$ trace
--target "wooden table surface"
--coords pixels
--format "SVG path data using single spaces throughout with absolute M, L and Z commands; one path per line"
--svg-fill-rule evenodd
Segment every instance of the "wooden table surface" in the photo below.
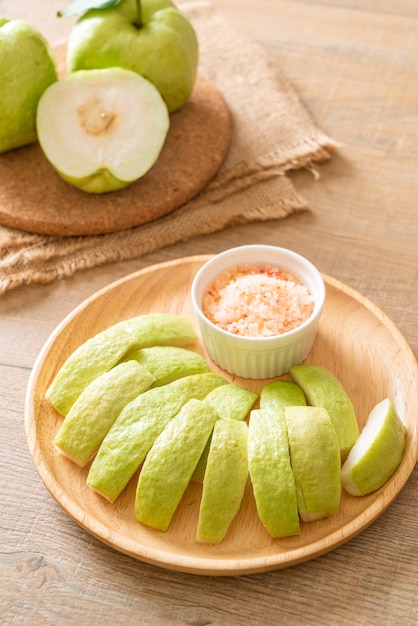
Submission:
M 267 48 L 278 66 L 289 79 L 320 126 L 344 146 L 322 168 L 319 182 L 304 170 L 290 175 L 298 191 L 309 201 L 312 210 L 277 222 L 241 226 L 175 245 L 145 257 L 82 272 L 49 285 L 24 287 L 5 294 L 0 300 L 1 563 L 2 571 L 0 624 L 96 624 L 199 625 L 298 624 L 387 626 L 418 624 L 418 472 L 416 468 L 403 490 L 382 516 L 357 537 L 326 555 L 287 569 L 241 577 L 207 577 L 180 573 L 141 563 L 102 544 L 78 526 L 50 496 L 39 477 L 30 456 L 24 432 L 24 397 L 31 369 L 45 341 L 65 315 L 91 294 L 118 278 L 155 263 L 196 254 L 215 253 L 235 245 L 258 242 L 289 247 L 309 257 L 321 271 L 350 285 L 374 302 L 393 320 L 417 356 L 418 352 L 417 294 L 418 274 L 417 204 L 418 192 L 418 5 L 415 0 L 215 0 L 214 5 L 235 28 Z M 55 19 L 55 10 L 67 5 L 60 0 L 0 0 L 0 15 L 30 20 L 53 42 L 68 33 L 68 21 Z

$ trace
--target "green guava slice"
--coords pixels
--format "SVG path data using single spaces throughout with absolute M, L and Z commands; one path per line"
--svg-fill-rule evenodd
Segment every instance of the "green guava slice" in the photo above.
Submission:
M 266 384 L 262 388 L 260 396 L 260 408 L 264 409 L 265 408 L 282 411 L 286 406 L 301 406 L 306 405 L 306 399 L 304 393 L 299 385 L 293 382 L 279 379 Z
M 291 464 L 294 476 L 299 514 L 303 522 L 309 522 L 329 517 L 336 513 L 339 507 L 341 495 L 341 463 L 338 439 L 333 423 L 326 409 L 322 407 L 302 406 L 290 406 L 285 408 L 285 412 L 289 444 Z
M 123 408 L 137 396 L 150 387 L 154 380 L 151 373 L 135 361 L 118 364 L 109 371 L 102 374 L 86 387 L 70 409 L 53 441 L 58 450 L 74 462 L 83 467 L 98 449 L 102 441 Z
M 220 418 L 239 420 L 244 420 L 258 398 L 258 394 L 249 390 L 246 388 L 234 383 L 217 388 L 210 392 L 205 398 L 205 402 L 210 404 L 216 411 Z M 196 482 L 203 482 L 211 441 L 210 437 L 201 456 L 191 479 Z
M 183 347 L 193 343 L 197 340 L 196 332 L 190 320 L 180 315 L 164 313 L 150 313 L 134 317 L 121 322 L 118 324 L 133 336 L 134 340 L 132 351 L 147 347 L 158 345 L 161 346 L 166 345 Z
M 156 379 L 152 386 L 155 387 L 164 385 L 183 377 L 195 374 L 205 373 L 211 371 L 205 359 L 199 354 L 185 348 L 174 346 L 152 346 L 154 347 L 144 348 L 139 350 L 126 356 L 124 360 L 134 359 L 149 370 Z
M 343 488 L 350 494 L 356 496 L 366 495 L 382 487 L 396 471 L 402 460 L 405 447 L 406 430 L 391 400 L 387 398 L 377 404 L 370 413 L 366 423 L 342 467 L 341 476 Z
M 133 345 L 133 337 L 121 327 L 110 327 L 87 340 L 76 349 L 67 359 L 61 367 L 53 381 L 48 388 L 45 395 L 47 399 L 59 414 L 66 415 L 85 388 L 100 375 L 114 367 L 123 355 Z
M 174 418 L 170 421 L 155 441 L 144 462 L 138 480 L 135 503 L 135 516 L 138 521 L 157 530 L 166 531 L 189 483 L 196 465 L 217 419 L 217 413 L 211 406 L 197 399 L 193 399 L 184 405 Z
M 248 457 L 247 448 L 248 428 L 245 421 L 228 418 L 218 419 L 214 426 L 206 470 L 204 477 L 196 537 L 199 542 L 218 543 L 223 540 L 232 522 L 239 510 L 243 499 L 248 478 Z
M 253 392 L 246 388 L 234 383 L 229 383 L 228 385 L 216 388 L 209 393 L 205 398 L 205 403 L 211 404 L 221 418 L 228 418 L 241 421 L 245 419 L 258 397 L 257 393 Z
M 250 418 L 248 440 L 248 455 L 249 471 L 258 514 L 262 523 L 270 535 L 274 538 L 279 538 L 299 534 L 300 529 L 295 481 L 290 460 L 289 446 L 285 416 L 283 411 L 270 408 L 262 408 L 251 411 Z
M 354 409 L 351 401 L 341 382 L 328 370 L 324 367 L 319 365 L 299 365 L 290 367 L 290 374 L 292 378 L 303 390 L 307 399 L 307 403 L 312 406 L 321 407 L 326 409 L 333 422 L 338 438 L 340 449 L 341 460 L 345 459 L 358 437 L 359 429 Z

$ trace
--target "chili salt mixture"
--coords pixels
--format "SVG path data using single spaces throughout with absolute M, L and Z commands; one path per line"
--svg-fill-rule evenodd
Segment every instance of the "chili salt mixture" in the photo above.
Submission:
M 238 335 L 250 337 L 268 337 L 282 334 L 299 326 L 311 316 L 314 306 L 314 299 L 307 287 L 292 275 L 273 266 L 243 264 L 235 266 L 221 273 L 210 285 L 202 300 L 202 311 L 210 321 L 225 331 Z

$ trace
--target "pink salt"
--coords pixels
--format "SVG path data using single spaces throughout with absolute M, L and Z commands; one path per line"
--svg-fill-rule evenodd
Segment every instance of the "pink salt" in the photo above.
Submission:
M 202 305 L 203 312 L 208 319 L 222 329 L 233 334 L 250 337 L 268 337 L 282 334 L 299 326 L 311 316 L 314 306 L 314 299 L 305 285 L 289 273 L 285 272 L 274 266 L 259 266 L 247 264 L 233 267 L 219 274 L 209 287 L 203 298 Z

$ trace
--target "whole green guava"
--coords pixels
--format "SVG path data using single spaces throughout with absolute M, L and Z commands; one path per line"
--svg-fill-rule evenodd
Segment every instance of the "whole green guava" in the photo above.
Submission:
M 36 114 L 38 102 L 47 87 L 58 80 L 55 58 L 48 42 L 38 30 L 28 23 L 16 20 L 12 21 L 0 17 L 0 153 L 34 142 L 37 138 L 36 123 Z
M 151 82 L 161 94 L 170 112 L 177 110 L 186 103 L 192 92 L 196 76 L 198 61 L 198 40 L 194 29 L 188 20 L 170 0 L 143 0 L 139 2 L 132 0 L 122 0 L 121 2 L 107 8 L 91 9 L 81 16 L 71 29 L 68 43 L 67 68 L 70 73 L 82 69 L 97 69 L 117 66 L 137 72 Z

